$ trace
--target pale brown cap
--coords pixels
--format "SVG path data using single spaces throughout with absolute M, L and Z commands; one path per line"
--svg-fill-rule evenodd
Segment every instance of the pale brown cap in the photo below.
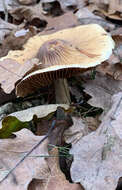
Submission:
M 114 47 L 114 43 L 112 39 L 102 27 L 96 24 L 92 24 L 90 25 L 86 25 L 64 30 L 48 35 L 44 36 L 40 36 L 38 42 L 41 48 L 38 48 L 38 52 L 36 56 L 40 61 L 40 65 L 36 69 L 36 70 L 28 74 L 16 85 L 16 94 L 23 97 L 33 92 L 38 88 L 42 86 L 45 86 L 49 84 L 54 80 L 61 78 L 68 77 L 80 71 L 81 72 L 90 68 L 94 67 L 109 58 L 111 54 Z M 35 46 L 32 47 L 35 48 Z

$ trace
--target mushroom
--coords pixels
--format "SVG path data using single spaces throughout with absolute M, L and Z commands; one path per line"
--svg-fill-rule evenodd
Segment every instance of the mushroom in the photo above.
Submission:
M 55 86 L 56 99 L 56 103 L 63 103 L 70 104 L 70 98 L 69 91 L 66 79 L 67 78 L 80 72 L 83 72 L 96 66 L 100 64 L 104 61 L 109 58 L 112 53 L 112 49 L 114 48 L 114 43 L 112 39 L 102 27 L 96 24 L 92 24 L 88 25 L 85 25 L 63 30 L 49 35 L 44 36 L 40 36 L 40 41 L 39 39 L 40 46 L 40 50 L 39 48 L 36 56 L 39 60 L 40 64 L 39 64 L 32 70 L 27 73 L 20 82 L 17 83 L 16 88 L 16 92 L 17 96 L 23 97 L 33 92 L 42 86 L 45 86 L 53 82 L 54 82 Z

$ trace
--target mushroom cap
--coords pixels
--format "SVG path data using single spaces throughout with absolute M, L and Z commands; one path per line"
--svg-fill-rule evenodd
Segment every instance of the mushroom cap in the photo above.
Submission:
M 35 56 L 40 60 L 40 65 L 38 65 L 34 71 L 28 74 L 16 85 L 16 94 L 23 97 L 33 92 L 38 88 L 42 86 L 46 86 L 47 85 L 58 78 L 68 77 L 78 72 L 82 72 L 88 69 L 96 66 L 107 59 L 108 59 L 111 54 L 114 47 L 114 43 L 112 39 L 102 27 L 96 24 L 92 24 L 88 25 L 85 25 L 63 30 L 49 35 L 44 36 L 40 36 L 38 43 L 38 52 Z M 33 46 L 34 48 L 37 47 Z

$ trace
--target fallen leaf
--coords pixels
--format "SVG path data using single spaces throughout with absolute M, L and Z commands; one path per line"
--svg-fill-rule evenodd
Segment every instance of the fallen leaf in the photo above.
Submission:
M 101 122 L 100 121 L 98 116 L 94 117 L 89 117 L 83 118 L 83 122 L 85 125 L 85 126 L 88 130 L 89 131 L 91 132 L 96 130 L 99 126 Z
M 77 117 L 73 117 L 72 120 L 73 118 L 73 125 L 68 129 L 64 132 L 64 136 L 65 140 L 68 144 L 72 143 L 73 144 L 77 143 L 79 140 L 80 139 L 84 136 L 90 133 L 89 132 L 87 125 L 86 127 L 82 119 Z
M 88 8 L 84 7 L 86 8 L 79 9 L 75 14 L 77 17 L 81 25 L 82 24 L 90 24 L 92 23 L 101 25 L 105 30 L 109 30 L 110 31 L 114 29 L 115 28 L 114 24 L 112 24 L 106 21 L 106 20 L 99 16 L 97 16 L 91 12 Z
M 6 34 L 7 35 L 13 30 L 17 29 L 17 26 L 13 24 L 11 24 L 5 21 L 0 18 L 0 43 L 1 45 L 4 38 Z M 1 56 L 1 49 L 0 51 L 0 58 Z
M 94 117 L 79 118 L 81 117 L 75 117 L 71 118 L 73 119 L 73 124 L 69 129 L 65 130 L 64 135 L 64 136 L 66 143 L 70 144 L 74 144 L 78 143 L 78 142 L 82 137 L 87 135 L 93 131 L 95 131 L 98 127 L 100 123 L 99 119 L 98 117 L 92 118 Z
M 0 11 L 3 12 L 5 11 L 5 6 L 7 10 L 9 10 L 13 8 L 13 5 L 15 7 L 19 5 L 17 1 L 13 0 L 7 0 L 5 1 L 1 0 L 0 3 Z
M 77 17 L 72 12 L 68 12 L 60 16 L 56 17 L 47 17 L 47 23 L 48 21 L 47 28 L 40 34 L 49 34 L 60 30 L 63 29 L 72 27 L 77 26 L 81 23 L 79 21 L 78 23 Z
M 58 0 L 58 2 L 59 2 L 62 9 L 62 10 L 66 11 L 68 9 L 72 9 L 81 8 L 85 6 L 87 2 L 86 0 L 66 0 L 68 1 L 62 0 Z M 42 0 L 42 3 L 47 3 L 56 2 L 56 0 Z
M 11 137 L 13 134 L 13 132 L 16 132 L 24 128 L 29 128 L 29 123 L 27 122 L 22 122 L 15 117 L 13 116 L 9 116 L 5 117 L 2 121 L 2 128 L 0 130 L 0 139 L 7 138 Z
M 107 63 L 112 66 L 112 65 L 116 64 L 120 62 L 119 56 L 114 53 L 110 56 L 110 57 L 105 63 Z M 104 63 L 102 64 L 104 65 Z M 115 53 L 115 50 L 114 51 Z
M 111 32 L 111 35 L 114 36 L 115 35 L 122 36 L 122 27 L 120 27 L 116 29 Z
M 108 13 L 111 14 L 117 12 L 115 11 L 122 12 L 121 1 L 117 0 L 116 1 L 112 0 L 89 0 L 90 3 L 95 3 L 100 9 L 101 7 L 105 9 L 107 6 L 108 8 Z
M 9 12 L 12 16 L 12 17 L 18 21 L 23 22 L 24 19 L 28 24 L 38 27 L 36 28 L 42 28 L 42 29 L 46 27 L 47 23 L 45 16 L 42 13 L 42 8 L 41 1 L 40 3 L 30 6 L 20 6 L 16 8 L 9 11 Z
M 118 0 L 114 1 L 115 0 L 109 0 L 109 6 L 108 10 L 109 14 L 112 14 L 118 12 L 116 11 L 121 12 L 122 12 L 122 2 Z
M 11 101 L 16 99 L 15 90 L 14 92 L 15 84 L 16 82 L 23 77 L 26 72 L 34 67 L 34 63 L 35 65 L 39 62 L 38 61 L 37 59 L 33 59 L 22 65 L 18 63 L 18 62 L 13 59 L 6 59 L 2 61 L 2 57 L 0 60 L 0 98 L 0 105 L 6 102 Z
M 95 12 L 96 12 L 96 14 L 105 18 L 113 20 L 121 21 L 122 17 L 121 12 L 122 12 L 122 8 L 121 3 L 119 0 L 115 1 L 116 0 L 89 0 L 89 5 L 87 6 L 91 8 L 92 6 L 92 11 Z
M 104 72 L 102 73 L 107 74 L 111 76 L 112 77 L 114 78 L 112 79 L 118 80 L 122 80 L 122 65 L 120 62 L 119 64 L 119 60 L 118 63 L 114 64 L 110 64 L 107 62 L 106 62 L 96 69 L 100 72 Z
M 96 76 L 94 80 L 92 80 L 89 74 L 83 75 L 82 76 L 86 82 L 83 86 L 85 87 L 85 89 L 84 91 L 91 96 L 91 99 L 87 102 L 93 106 L 103 108 L 104 110 L 104 114 L 109 110 L 111 103 L 111 96 L 114 95 L 114 94 L 122 91 L 122 81 L 117 81 L 112 78 L 112 77 L 102 74 L 104 73 L 96 72 Z
M 116 80 L 122 80 L 122 63 L 121 65 L 122 59 L 122 27 L 116 29 L 112 31 L 111 30 L 111 35 L 115 42 L 115 48 L 112 55 L 111 55 L 109 59 L 99 66 L 97 67 L 97 71 L 101 72 L 105 74 L 107 74 L 111 76 Z
M 28 186 L 28 190 L 40 190 L 40 187 L 42 183 L 41 180 L 37 179 L 33 179 Z
M 7 179 L 0 184 L 0 190 L 6 189 L 6 187 L 10 190 L 27 190 L 28 185 L 33 178 L 42 179 L 44 179 L 49 171 L 49 169 L 46 162 L 44 157 L 48 156 L 48 152 L 47 147 L 48 141 L 46 140 L 31 153 L 31 155 L 26 158 L 14 171 Z M 16 165 L 18 161 L 20 161 L 22 157 L 36 145 L 43 137 L 33 135 L 30 131 L 26 129 L 23 129 L 15 134 L 18 136 L 14 139 L 8 139 L 0 140 L 0 145 L 1 143 L 0 150 L 0 179 L 1 181 L 5 175 Z
M 25 73 L 32 68 L 34 64 L 33 61 L 33 60 L 28 62 L 24 64 L 23 65 L 18 63 L 18 62 L 13 59 L 6 59 L 2 61 L 0 59 L 0 79 L 1 87 L 4 91 L 6 93 L 10 93 L 14 90 L 15 86 L 15 83 L 24 76 Z M 37 63 L 35 60 L 34 58 L 34 62 Z
M 75 14 L 76 15 L 78 19 L 89 18 L 90 18 L 90 17 L 94 19 L 94 18 L 97 19 L 103 19 L 101 17 L 96 15 L 91 12 L 88 8 L 84 7 L 84 8 L 78 10 Z
M 0 87 L 0 105 L 4 104 L 5 103 L 9 101 L 11 102 L 11 101 L 14 101 L 16 99 L 15 91 L 14 90 L 10 94 L 7 94 L 3 91 L 3 89 Z M 1 86 L 1 85 L 0 85 Z
M 117 13 L 113 14 L 110 14 L 107 12 L 101 9 L 100 8 L 100 12 L 108 18 L 111 19 L 116 20 L 120 20 L 121 22 L 122 19 L 121 14 L 115 14 Z
M 14 137 L 14 135 L 13 133 L 18 131 L 24 128 L 29 128 L 27 129 L 32 130 L 34 129 L 32 128 L 36 126 L 32 124 L 35 123 L 37 126 L 38 131 L 39 129 L 39 134 L 37 130 L 36 134 L 40 135 L 44 135 L 47 133 L 52 122 L 52 119 L 49 123 L 48 117 L 48 115 L 54 113 L 59 106 L 65 108 L 66 110 L 70 107 L 68 105 L 62 104 L 53 104 L 51 105 L 45 105 L 34 107 L 24 110 L 12 113 L 5 117 L 4 117 L 2 121 L 0 121 L 0 138 L 7 138 Z M 50 116 L 49 116 L 50 119 L 52 117 Z M 47 118 L 44 117 L 46 117 L 47 115 Z
M 116 47 L 115 46 L 115 51 L 114 51 L 116 55 L 116 57 L 117 55 L 120 60 L 121 63 L 122 61 L 122 27 L 121 27 L 117 29 L 112 31 L 111 34 L 113 39 L 114 39 Z
M 46 1 L 47 2 L 43 1 L 45 2 L 41 1 L 42 2 L 43 12 L 44 15 L 48 15 L 49 17 L 49 15 L 53 17 L 62 15 L 64 12 L 61 7 L 60 2 L 56 1 L 48 1 L 50 2 Z
M 74 7 L 75 8 L 81 8 L 85 6 L 87 2 L 86 0 L 66 0 L 68 1 L 63 0 L 59 0 L 59 1 L 61 4 L 62 9 L 64 10 L 69 8 L 69 9 Z
M 20 4 L 25 5 L 35 4 L 37 1 L 38 0 L 18 0 Z
M 121 160 L 122 152 L 122 130 L 121 126 L 122 120 L 122 92 L 120 92 L 112 97 L 112 99 L 111 108 L 107 114 L 104 118 L 101 124 L 97 130 L 82 138 L 76 144 L 72 144 L 72 147 L 69 153 L 74 155 L 74 159 L 71 168 L 71 176 L 73 181 L 76 182 L 80 182 L 86 190 L 90 190 L 92 189 L 97 190 L 101 190 L 106 189 L 104 190 L 116 189 L 119 178 L 122 176 L 122 158 Z
M 53 112 L 55 112 L 59 106 L 65 109 L 66 110 L 67 110 L 69 109 L 69 105 L 65 104 L 50 104 L 48 105 L 42 105 L 33 107 L 20 111 L 9 114 L 9 116 L 13 116 L 17 118 L 23 122 L 32 120 L 34 115 L 36 115 L 38 118 L 42 118 Z
M 48 178 L 44 178 L 44 179 L 40 181 L 40 190 L 69 190 L 69 189 L 76 190 L 83 190 L 83 189 L 80 184 L 75 184 L 69 183 L 68 179 L 67 181 L 65 175 L 61 172 L 59 164 L 58 152 L 59 151 L 55 148 L 51 150 L 49 155 L 52 157 L 47 158 L 46 161 L 49 168 L 50 173 L 49 174 Z M 31 189 L 32 184 L 31 184 L 28 189 L 29 190 L 33 189 L 32 188 Z

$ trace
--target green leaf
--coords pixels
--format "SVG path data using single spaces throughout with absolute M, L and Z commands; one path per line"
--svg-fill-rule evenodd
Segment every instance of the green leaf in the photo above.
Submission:
M 0 130 L 0 137 L 1 139 L 6 138 L 8 138 L 14 135 L 13 132 L 16 132 L 24 128 L 28 128 L 30 127 L 29 122 L 23 122 L 16 118 L 17 117 L 12 116 L 8 116 L 4 118 L 2 122 L 2 128 Z

